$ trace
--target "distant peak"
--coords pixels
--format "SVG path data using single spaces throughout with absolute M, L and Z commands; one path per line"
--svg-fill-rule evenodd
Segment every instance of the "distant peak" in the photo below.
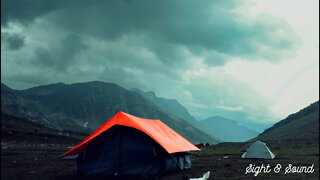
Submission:
M 59 83 L 55 83 L 46 85 L 38 86 L 39 87 L 59 87 L 68 85 L 62 82 L 57 82 Z
M 93 81 L 89 81 L 86 83 L 93 83 L 102 84 L 107 83 L 102 81 L 96 80 Z
M 145 92 L 146 94 L 154 97 L 157 97 L 155 92 L 151 91 L 147 91 L 149 92 Z
M 211 119 L 216 120 L 219 119 L 217 120 L 222 120 L 235 121 L 230 119 L 229 119 L 225 117 L 219 115 L 213 116 L 212 116 L 206 119 Z
M 3 83 L 1 83 L 1 90 L 14 90 L 12 89 Z
M 120 88 L 120 86 L 114 83 L 107 82 L 95 80 L 96 81 L 90 81 L 84 82 L 74 83 L 70 85 L 88 85 L 103 86 L 111 86 L 109 85 L 115 86 L 119 86 Z
M 144 92 L 140 89 L 136 88 L 131 88 L 130 91 L 139 92 L 137 93 L 142 93 Z
M 85 82 L 73 83 L 76 84 L 108 84 L 108 83 L 101 81 L 96 80 L 94 81 L 89 81 Z
M 217 116 L 212 116 L 212 118 L 217 118 L 224 119 L 228 119 L 219 115 L 215 115 Z
M 130 91 L 138 92 L 138 93 L 153 97 L 157 97 L 155 92 L 153 91 L 144 91 L 140 89 L 136 88 L 131 88 Z

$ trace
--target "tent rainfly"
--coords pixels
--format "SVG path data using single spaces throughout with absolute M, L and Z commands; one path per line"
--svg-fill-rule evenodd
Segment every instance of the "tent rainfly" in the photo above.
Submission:
M 85 139 L 64 154 L 65 159 L 76 158 L 78 169 L 78 175 L 93 176 L 113 175 L 130 176 L 145 176 L 143 177 L 159 176 L 167 173 L 173 171 L 186 169 L 191 167 L 191 162 L 189 156 L 189 151 L 195 151 L 200 150 L 180 135 L 159 120 L 144 119 L 133 116 L 123 112 L 118 113 Z
M 274 159 L 275 157 L 275 156 L 270 150 L 265 143 L 264 143 L 260 141 L 255 141 L 257 142 L 252 143 L 247 150 L 241 157 L 244 158 L 249 158 L 266 159 Z

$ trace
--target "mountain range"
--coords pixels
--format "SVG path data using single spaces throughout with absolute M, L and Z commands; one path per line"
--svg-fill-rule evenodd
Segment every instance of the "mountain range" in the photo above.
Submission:
M 14 90 L 2 83 L 1 86 L 1 109 L 2 113 L 19 117 L 52 128 L 59 130 L 66 130 L 89 133 L 97 128 L 119 111 L 123 111 L 136 116 L 144 118 L 159 119 L 185 137 L 193 142 L 202 142 L 217 143 L 218 140 L 203 132 L 187 121 L 178 116 L 168 113 L 139 93 L 125 89 L 115 84 L 96 81 L 91 82 L 68 84 L 59 83 L 35 87 L 24 90 Z
M 211 117 L 201 121 L 197 121 L 188 111 L 185 107 L 181 105 L 178 101 L 174 99 L 170 99 L 156 96 L 155 92 L 150 91 L 146 92 L 136 88 L 130 90 L 140 93 L 144 97 L 154 103 L 164 111 L 173 116 L 186 120 L 191 124 L 212 136 L 218 139 L 222 142 L 240 142 L 245 141 L 257 136 L 259 134 L 258 132 L 245 127 L 238 124 L 237 121 L 218 116 Z
M 259 133 L 256 131 L 252 130 L 240 125 L 234 120 L 229 119 L 219 116 L 213 116 L 199 122 L 199 128 L 211 135 L 219 139 L 224 142 L 241 142 L 246 141 L 252 138 L 257 136 Z
M 302 140 L 319 140 L 319 101 L 317 101 L 297 112 L 290 115 L 284 119 L 275 124 L 271 127 L 267 129 L 262 133 L 257 136 L 257 137 L 252 140 L 274 141 L 295 140 L 293 141 Z
M 68 131 L 89 134 L 98 127 L 119 111 L 123 111 L 142 118 L 159 119 L 185 137 L 194 143 L 207 142 L 214 144 L 220 142 L 242 142 L 250 139 L 255 140 L 264 140 L 311 139 L 319 139 L 319 101 L 316 102 L 296 113 L 290 115 L 285 119 L 280 121 L 259 135 L 256 131 L 250 129 L 238 124 L 236 120 L 232 120 L 221 116 L 214 116 L 198 122 L 188 111 L 184 106 L 180 104 L 177 100 L 159 97 L 152 91 L 147 92 L 137 89 L 132 89 L 128 90 L 115 84 L 97 81 L 90 82 L 69 84 L 59 83 L 39 86 L 23 90 L 15 90 L 1 83 L 1 115 L 10 119 L 17 119 L 17 126 L 24 120 L 62 132 Z
M 162 110 L 173 116 L 186 120 L 190 123 L 194 125 L 197 125 L 198 122 L 197 121 L 188 111 L 185 107 L 180 104 L 176 99 L 171 99 L 160 97 L 157 96 L 155 92 L 151 91 L 145 92 L 141 90 L 136 88 L 132 88 L 131 91 L 137 92 L 150 101 L 156 105 Z

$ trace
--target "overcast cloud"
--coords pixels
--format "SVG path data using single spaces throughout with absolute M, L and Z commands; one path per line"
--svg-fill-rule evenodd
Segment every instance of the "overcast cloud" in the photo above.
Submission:
M 229 63 L 239 59 L 248 62 L 267 62 L 275 65 L 287 61 L 296 56 L 302 41 L 288 22 L 282 18 L 266 13 L 252 13 L 251 8 L 256 5 L 251 0 L 178 0 L 174 1 L 170 0 L 153 1 L 147 0 L 97 0 L 93 1 L 79 0 L 1 0 L 1 45 L 1 71 L 1 81 L 14 88 L 25 88 L 36 85 L 60 82 L 70 83 L 97 80 L 116 83 L 127 88 L 140 88 L 144 90 L 152 90 L 162 96 L 179 99 L 197 118 L 201 119 L 213 115 L 221 115 L 243 121 L 262 122 L 271 122 L 277 119 L 276 115 L 271 110 L 274 103 L 250 85 L 227 72 L 224 67 Z

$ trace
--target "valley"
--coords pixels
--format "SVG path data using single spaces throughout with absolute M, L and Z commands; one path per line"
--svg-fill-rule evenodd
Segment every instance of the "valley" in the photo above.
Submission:
M 21 91 L 13 90 L 2 85 L 1 140 L 1 179 L 89 179 L 91 178 L 78 176 L 75 160 L 64 160 L 61 155 L 90 134 L 90 130 L 82 124 L 94 124 L 93 119 L 101 116 L 102 109 L 98 110 L 94 108 L 88 109 L 90 105 L 95 107 L 106 100 L 111 110 L 103 113 L 110 113 L 114 111 L 124 109 L 142 116 L 164 119 L 165 123 L 193 142 L 214 142 L 212 145 L 206 146 L 199 152 L 191 152 L 192 162 L 192 168 L 182 171 L 174 172 L 154 179 L 187 179 L 193 177 L 200 177 L 207 171 L 211 172 L 210 179 L 255 179 L 254 173 L 245 173 L 250 164 L 255 166 L 268 165 L 273 168 L 280 164 L 283 168 L 291 166 L 312 166 L 313 173 L 285 173 L 284 169 L 278 173 L 273 172 L 265 173 L 260 172 L 257 176 L 264 179 L 319 179 L 319 101 L 315 102 L 308 106 L 280 121 L 260 134 L 253 132 L 254 138 L 247 137 L 248 141 L 236 139 L 236 141 L 246 141 L 244 142 L 218 142 L 217 139 L 222 139 L 219 131 L 230 127 L 229 132 L 235 132 L 226 138 L 233 138 L 241 131 L 253 133 L 245 128 L 238 125 L 235 121 L 219 117 L 211 117 L 208 124 L 201 126 L 194 123 L 190 114 L 184 116 L 191 118 L 188 122 L 182 118 L 182 114 L 162 107 L 169 104 L 173 107 L 178 106 L 180 110 L 186 110 L 178 102 L 162 98 L 159 102 L 156 96 L 151 93 L 153 100 L 144 99 L 142 95 L 122 89 L 124 94 L 119 95 L 113 94 L 116 100 L 110 100 L 108 95 L 97 96 L 91 94 L 107 92 L 105 88 L 120 88 L 114 85 L 97 82 L 91 82 L 89 87 L 84 84 L 75 84 L 75 89 L 69 85 L 58 84 Z M 249 145 L 256 140 L 263 140 L 277 157 L 273 160 L 253 159 L 242 159 L 241 156 Z M 206 126 L 216 126 L 217 129 L 206 134 L 199 129 L 209 132 Z M 89 94 L 85 99 L 81 98 L 77 94 Z M 69 126 L 59 126 L 68 119 Z M 72 124 L 78 117 L 81 123 Z M 124 178 L 115 176 L 107 179 L 119 179 Z M 70 91 L 66 97 L 60 93 Z M 142 179 L 133 177 L 126 177 L 126 179 Z M 81 120 L 80 115 L 88 118 Z M 120 104 L 114 103 L 121 100 Z M 61 92 L 61 88 L 67 88 Z

